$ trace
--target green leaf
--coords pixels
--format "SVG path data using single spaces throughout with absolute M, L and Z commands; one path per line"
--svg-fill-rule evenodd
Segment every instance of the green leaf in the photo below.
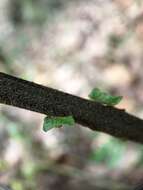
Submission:
M 44 118 L 43 130 L 46 132 L 51 129 L 54 128 L 60 128 L 62 125 L 66 125 L 71 126 L 75 124 L 74 118 L 72 116 L 58 117 L 48 117 L 48 116 Z
M 104 104 L 109 106 L 113 106 L 117 104 L 121 101 L 123 97 L 121 96 L 114 96 L 110 95 L 107 93 L 102 91 L 98 88 L 94 88 L 89 95 L 88 95 L 91 100 Z

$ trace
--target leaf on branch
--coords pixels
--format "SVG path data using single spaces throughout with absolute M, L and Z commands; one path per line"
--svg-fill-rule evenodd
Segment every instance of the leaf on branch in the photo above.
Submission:
M 121 101 L 123 97 L 121 96 L 113 96 L 107 93 L 102 91 L 98 88 L 94 88 L 88 96 L 91 100 L 104 104 L 109 106 L 113 106 L 117 104 Z
M 59 128 L 63 126 L 61 125 L 72 126 L 75 124 L 74 118 L 71 116 L 57 117 L 48 117 L 48 116 L 44 118 L 43 130 L 46 132 L 53 128 Z

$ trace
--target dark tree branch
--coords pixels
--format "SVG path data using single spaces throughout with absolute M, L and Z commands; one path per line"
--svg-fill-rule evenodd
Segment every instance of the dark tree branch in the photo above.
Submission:
M 20 79 L 0 72 L 0 103 L 14 106 L 37 112 L 48 115 L 55 116 L 61 116 L 72 115 L 76 122 L 93 130 L 102 132 L 110 134 L 116 137 L 132 140 L 138 142 L 143 143 L 143 120 L 140 119 L 127 113 L 123 110 L 108 106 L 106 106 L 66 93 L 47 87 L 31 82 Z

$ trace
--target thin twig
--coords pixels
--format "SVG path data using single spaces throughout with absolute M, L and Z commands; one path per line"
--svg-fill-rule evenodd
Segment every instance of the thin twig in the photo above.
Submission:
M 101 104 L 66 93 L 28 81 L 11 76 L 0 72 L 0 103 L 18 107 L 37 112 L 47 115 L 56 116 L 63 116 L 72 115 L 76 122 L 93 130 L 102 132 L 110 134 L 114 136 L 138 142 L 143 143 L 143 120 L 140 119 L 127 113 L 123 110 L 119 109 L 109 106 L 105 106 Z

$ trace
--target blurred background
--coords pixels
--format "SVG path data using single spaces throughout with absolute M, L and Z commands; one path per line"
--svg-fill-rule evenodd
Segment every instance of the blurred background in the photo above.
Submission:
M 121 95 L 124 97 L 120 104 L 116 107 L 126 109 L 126 111 L 143 119 L 143 0 L 137 0 L 60 0 L 0 0 L 0 71 L 31 81 L 67 92 L 86 98 L 93 87 L 98 87 L 112 94 Z M 42 128 L 44 115 L 17 108 L 4 105 L 0 105 L 0 183 L 8 185 L 14 190 L 88 190 L 127 190 L 132 188 L 143 180 L 143 146 L 132 142 L 117 139 L 105 134 L 92 131 L 77 125 L 73 128 L 66 128 L 54 129 L 46 133 L 42 132 Z

